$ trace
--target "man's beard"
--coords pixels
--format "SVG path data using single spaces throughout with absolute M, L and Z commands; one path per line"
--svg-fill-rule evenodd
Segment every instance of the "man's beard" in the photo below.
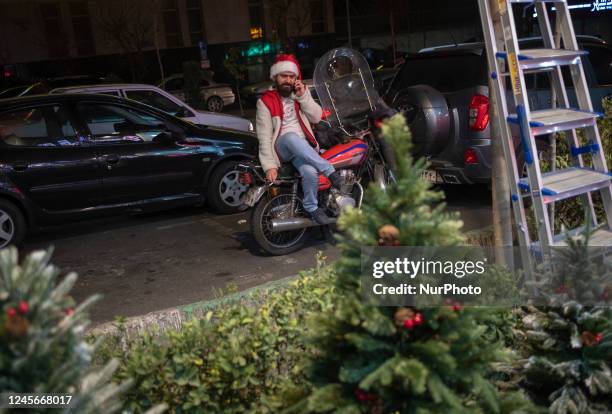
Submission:
M 276 88 L 280 95 L 284 97 L 289 97 L 291 94 L 293 90 L 293 86 L 289 84 L 280 84 L 276 83 Z

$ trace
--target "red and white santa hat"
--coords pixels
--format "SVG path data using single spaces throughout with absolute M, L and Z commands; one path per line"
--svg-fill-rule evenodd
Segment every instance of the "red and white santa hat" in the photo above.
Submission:
M 271 66 L 270 71 L 270 77 L 273 81 L 275 76 L 283 72 L 291 72 L 295 74 L 298 79 L 301 79 L 301 74 L 298 61 L 294 55 L 288 54 L 280 54 L 276 56 L 275 63 Z

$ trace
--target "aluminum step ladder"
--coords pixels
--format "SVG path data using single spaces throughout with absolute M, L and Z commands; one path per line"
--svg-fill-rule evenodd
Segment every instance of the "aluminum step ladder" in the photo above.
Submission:
M 500 131 L 510 184 L 512 204 L 524 269 L 529 273 L 534 269 L 534 256 L 549 263 L 553 260 L 553 247 L 565 246 L 567 234 L 571 237 L 581 237 L 583 228 L 573 229 L 566 234 L 554 234 L 554 216 L 550 216 L 549 209 L 557 201 L 573 197 L 582 197 L 586 217 L 590 217 L 593 230 L 589 245 L 612 247 L 612 187 L 596 121 L 601 114 L 594 113 L 581 59 L 586 52 L 579 50 L 566 0 L 478 0 L 489 67 L 494 69 L 490 72 L 493 97 L 497 103 Z M 571 153 L 572 168 L 554 169 L 548 173 L 542 173 L 535 137 L 565 131 Z M 534 4 L 544 48 L 519 50 L 513 7 L 515 3 Z M 531 110 L 524 75 L 536 72 L 547 72 L 551 77 L 551 109 Z M 526 211 L 523 202 L 524 198 L 531 198 L 537 231 L 538 240 L 530 240 Z M 562 73 L 562 67 L 568 67 L 578 103 L 578 108 L 571 108 Z M 605 212 L 606 224 L 598 225 L 591 194 L 594 190 L 600 192 Z M 520 177 L 516 152 L 521 150 L 527 167 L 527 177 Z M 583 127 L 588 144 L 582 145 L 576 130 Z M 497 2 L 500 13 L 493 12 L 490 1 Z M 512 129 L 520 139 L 520 145 L 515 147 Z M 511 96 L 514 100 L 515 113 L 509 113 Z M 587 167 L 584 158 L 585 154 L 591 158 L 591 166 Z

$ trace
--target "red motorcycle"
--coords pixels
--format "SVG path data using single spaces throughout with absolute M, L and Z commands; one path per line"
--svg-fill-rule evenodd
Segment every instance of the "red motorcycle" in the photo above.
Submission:
M 360 208 L 364 193 L 364 185 L 373 182 L 384 188 L 394 181 L 392 151 L 380 136 L 379 122 L 393 113 L 384 103 L 376 91 L 372 75 L 366 60 L 359 52 L 348 48 L 338 48 L 330 51 L 318 60 L 314 73 L 314 82 L 317 94 L 324 109 L 323 131 L 319 128 L 318 138 L 326 137 L 325 141 L 332 145 L 320 155 L 329 161 L 343 177 L 343 184 L 340 189 L 333 188 L 328 178 L 320 174 L 318 198 L 319 206 L 325 209 L 328 216 L 337 218 L 343 209 L 350 207 Z M 240 164 L 240 181 L 249 187 L 243 202 L 249 207 L 253 207 L 250 220 L 251 231 L 258 244 L 267 252 L 274 255 L 284 255 L 300 249 L 307 239 L 309 228 L 320 226 L 309 217 L 302 205 L 301 178 L 292 164 L 287 163 L 280 166 L 277 180 L 273 183 L 267 182 L 261 165 Z

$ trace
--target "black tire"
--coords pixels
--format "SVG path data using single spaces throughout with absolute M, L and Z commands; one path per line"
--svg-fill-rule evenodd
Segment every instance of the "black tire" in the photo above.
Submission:
M 213 112 L 220 112 L 223 110 L 224 104 L 223 100 L 218 96 L 213 96 L 209 98 L 208 98 L 206 102 L 206 107 L 208 111 Z
M 252 211 L 250 221 L 251 233 L 260 247 L 269 254 L 279 256 L 289 254 L 301 249 L 308 237 L 308 228 L 280 233 L 275 233 L 278 235 L 285 235 L 288 241 L 284 243 L 276 243 L 270 239 L 270 233 L 265 224 L 267 213 L 276 201 L 280 205 L 285 202 L 281 197 L 290 198 L 291 194 L 285 193 L 273 197 L 263 196 Z
M 236 160 L 224 162 L 215 167 L 209 178 L 208 183 L 206 183 L 207 191 L 207 198 L 209 206 L 215 211 L 222 214 L 231 214 L 246 210 L 247 206 L 241 203 L 248 188 L 238 182 L 238 178 L 239 172 L 236 167 L 240 161 Z
M 26 221 L 24 216 L 18 207 L 13 203 L 7 200 L 0 199 L 0 249 L 10 245 L 14 245 L 18 246 L 23 240 L 25 236 L 27 227 Z

